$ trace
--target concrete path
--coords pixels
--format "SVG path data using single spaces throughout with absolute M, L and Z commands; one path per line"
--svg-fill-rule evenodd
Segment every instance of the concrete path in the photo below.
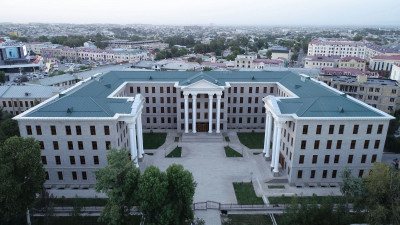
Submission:
M 205 225 L 221 225 L 220 211 L 216 210 L 199 210 L 195 211 L 195 216 L 193 217 L 202 219 L 205 221 Z

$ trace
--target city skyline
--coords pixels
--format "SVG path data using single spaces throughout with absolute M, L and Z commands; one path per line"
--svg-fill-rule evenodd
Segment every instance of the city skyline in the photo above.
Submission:
M 192 1 L 175 0 L 169 1 L 154 0 L 142 2 L 136 7 L 137 1 L 116 0 L 112 1 L 108 0 L 94 1 L 90 0 L 83 2 L 73 0 L 56 4 L 47 0 L 30 1 L 23 0 L 7 1 L 2 3 L 3 12 L 0 16 L 0 22 L 27 23 L 31 22 L 48 23 L 69 23 L 90 24 L 94 23 L 113 24 L 135 24 L 178 25 L 211 24 L 222 25 L 278 25 L 341 26 L 345 25 L 356 26 L 394 26 L 400 24 L 400 18 L 395 16 L 400 6 L 400 2 L 393 0 L 376 1 L 368 0 L 361 3 L 353 0 L 323 1 L 306 0 L 304 1 L 288 0 L 276 2 L 257 0 L 251 0 L 244 3 L 238 0 L 228 1 L 218 1 L 204 0 L 199 4 Z

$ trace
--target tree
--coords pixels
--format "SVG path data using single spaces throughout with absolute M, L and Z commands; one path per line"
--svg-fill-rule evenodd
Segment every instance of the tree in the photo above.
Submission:
M 14 136 L 20 136 L 19 128 L 18 126 L 18 122 L 15 120 L 11 119 L 7 119 L 7 120 L 2 121 L 0 125 L 0 143 L 2 143 L 7 139 Z
M 123 224 L 132 207 L 137 203 L 138 197 L 137 193 L 140 174 L 140 170 L 135 167 L 134 161 L 130 160 L 130 152 L 124 148 L 119 150 L 115 149 L 111 149 L 107 156 L 108 165 L 104 168 L 100 169 L 96 172 L 96 177 L 97 181 L 96 186 L 96 191 L 106 193 L 108 197 L 108 200 L 106 205 L 100 216 L 99 221 L 106 222 L 107 224 L 114 225 Z
M 204 66 L 203 71 L 212 71 L 212 68 L 210 67 L 205 67 Z
M 50 39 L 46 36 L 42 36 L 44 35 L 40 36 L 37 38 L 36 37 L 36 41 L 41 42 L 48 42 L 49 40 Z
M 354 36 L 353 41 L 360 41 L 364 38 L 358 34 Z
M 193 175 L 188 171 L 184 169 L 182 165 L 173 164 L 166 170 L 168 182 L 168 202 L 171 206 L 171 210 L 173 211 L 174 219 L 173 223 L 170 225 L 184 225 L 188 221 L 192 221 L 194 216 L 192 210 L 193 198 L 195 190 L 197 184 L 194 180 Z
M 140 198 L 140 207 L 141 211 L 145 214 L 147 224 L 152 225 L 169 225 L 174 218 L 173 211 L 169 209 L 171 204 L 168 204 L 168 178 L 166 174 L 162 172 L 157 168 L 153 166 L 148 166 L 140 178 L 139 183 L 139 188 L 138 190 Z
M 6 81 L 6 76 L 4 72 L 2 71 L 0 71 L 0 83 L 3 83 L 3 85 Z
M 103 41 L 97 41 L 94 43 L 97 48 L 102 49 L 106 49 L 104 48 L 108 47 L 108 43 Z
M 197 58 L 195 61 L 200 64 L 203 62 L 202 58 Z
M 22 82 L 27 82 L 30 80 L 26 77 L 28 76 L 22 76 L 21 81 Z
M 0 149 L 0 178 L 1 182 L 0 189 L 0 220 L 6 223 L 11 221 L 16 218 L 23 216 L 26 211 L 33 205 L 37 193 L 41 192 L 45 178 L 45 171 L 41 162 L 41 152 L 39 142 L 34 140 L 33 138 L 12 137 L 7 139 Z
M 299 54 L 296 52 L 294 52 L 291 57 L 292 62 L 293 61 L 297 61 L 298 59 Z
M 268 50 L 266 53 L 266 57 L 269 59 L 271 59 L 272 55 L 272 50 Z
M 366 185 L 366 189 L 365 193 L 361 199 L 362 203 L 369 212 L 367 216 L 368 222 L 373 225 L 383 224 L 387 224 L 400 225 L 400 174 L 398 170 L 383 163 L 375 163 L 371 170 L 370 175 L 365 178 Z
M 346 212 L 350 211 L 349 210 L 348 206 L 350 198 L 351 199 L 357 199 L 361 196 L 362 196 L 365 190 L 364 189 L 364 182 L 362 178 L 357 178 L 353 176 L 351 170 L 347 167 L 341 172 L 340 177 L 342 178 L 342 182 L 340 184 L 340 190 L 344 197 L 345 197 L 346 203 Z

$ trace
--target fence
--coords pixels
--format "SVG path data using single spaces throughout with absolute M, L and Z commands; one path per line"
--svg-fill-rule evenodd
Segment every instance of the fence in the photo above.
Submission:
M 205 210 L 209 209 L 224 210 L 283 210 L 285 206 L 283 204 L 279 205 L 271 205 L 267 204 L 261 205 L 249 205 L 229 204 L 222 204 L 218 202 L 210 201 L 206 201 L 208 202 L 202 202 L 194 203 L 192 207 L 193 210 Z

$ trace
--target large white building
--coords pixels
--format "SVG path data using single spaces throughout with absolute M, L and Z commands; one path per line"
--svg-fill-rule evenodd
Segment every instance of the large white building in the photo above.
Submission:
M 42 149 L 42 161 L 46 170 L 46 187 L 71 188 L 86 188 L 94 185 L 96 181 L 93 172 L 106 165 L 106 157 L 108 149 L 125 147 L 130 149 L 132 159 L 140 166 L 140 160 L 144 155 L 142 131 L 174 129 L 184 137 L 203 133 L 222 138 L 221 134 L 237 130 L 265 130 L 264 152 L 272 167 L 274 175 L 287 177 L 291 185 L 331 184 L 340 182 L 339 172 L 347 166 L 356 174 L 361 175 L 366 174 L 374 162 L 381 160 L 385 140 L 389 122 L 393 117 L 309 77 L 288 72 L 147 72 L 118 71 L 90 78 L 15 117 L 19 125 L 21 136 L 37 138 Z

